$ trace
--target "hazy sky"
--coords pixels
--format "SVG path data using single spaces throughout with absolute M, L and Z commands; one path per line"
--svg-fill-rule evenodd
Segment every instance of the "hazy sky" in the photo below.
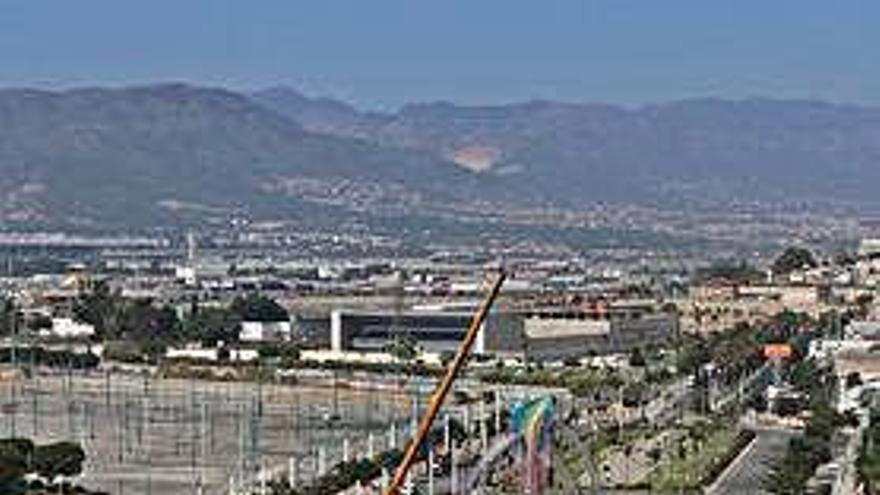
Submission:
M 880 105 L 880 1 L 818 0 L 527 0 L 148 0 L 0 0 L 0 86 L 36 86 L 115 85 L 156 81 L 181 80 L 248 89 L 287 83 L 310 93 L 345 98 L 365 106 L 390 107 L 406 101 L 444 99 L 468 103 L 491 103 L 535 98 L 636 103 L 698 96 L 815 98 Z

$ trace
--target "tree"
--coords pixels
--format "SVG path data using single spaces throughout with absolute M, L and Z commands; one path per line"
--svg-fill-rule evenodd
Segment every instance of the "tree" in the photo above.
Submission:
M 259 357 L 265 359 L 279 359 L 289 362 L 298 360 L 300 356 L 300 351 L 297 345 L 290 343 L 263 343 L 258 348 Z
M 863 383 L 860 374 L 857 372 L 851 372 L 846 375 L 845 379 L 846 389 L 850 389 L 860 385 Z
M 79 445 L 68 442 L 59 442 L 57 443 L 39 446 L 34 449 L 33 460 L 33 468 L 39 475 L 51 481 L 60 476 L 68 477 L 77 475 L 82 472 L 82 465 L 85 459 L 85 454 L 83 450 Z
M 679 354 L 677 360 L 677 367 L 679 371 L 690 373 L 696 373 L 700 366 L 712 360 L 712 352 L 709 343 L 705 337 L 699 336 L 681 347 L 684 347 Z
M 7 439 L 0 440 L 0 456 L 27 458 L 31 456 L 34 450 L 34 445 L 31 440 L 23 438 L 9 438 Z
M 251 321 L 266 322 L 285 321 L 289 319 L 289 314 L 282 306 L 272 299 L 262 295 L 254 293 L 251 293 L 244 296 L 237 297 L 231 305 L 230 310 L 242 321 Z
M 13 333 L 15 321 L 18 315 L 14 299 L 10 297 L 3 297 L 0 301 L 0 337 L 10 335 Z
M 396 337 L 391 343 L 389 343 L 386 347 L 385 351 L 392 355 L 396 360 L 408 362 L 415 359 L 418 353 L 416 343 L 413 338 L 406 336 Z
M 29 439 L 10 439 L 0 440 L 0 493 L 14 492 L 12 486 L 21 481 L 25 474 L 29 471 L 32 454 L 34 450 L 34 445 Z
M 825 311 L 819 315 L 817 326 L 825 336 L 833 338 L 839 336 L 841 316 L 836 310 L 828 310 L 830 311 Z
M 695 277 L 697 281 L 701 282 L 720 279 L 730 282 L 744 284 L 760 281 L 764 278 L 764 274 L 758 269 L 744 261 L 736 262 L 726 261 L 722 261 L 703 268 L 698 269 Z
M 129 304 L 124 311 L 120 325 L 121 334 L 124 338 L 143 344 L 157 345 L 161 347 L 181 339 L 182 335 L 180 322 L 174 309 L 169 306 L 157 307 L 149 300 L 136 300 Z
M 793 246 L 788 248 L 775 259 L 772 265 L 772 270 L 775 275 L 787 275 L 794 271 L 806 268 L 816 268 L 818 265 L 812 253 L 806 248 Z
M 698 451 L 705 441 L 709 438 L 714 427 L 710 422 L 703 420 L 698 420 L 689 427 L 687 431 L 688 436 Z
M 629 365 L 633 367 L 643 367 L 647 365 L 646 360 L 644 355 L 641 349 L 637 347 L 632 350 L 629 357 Z
M 622 401 L 624 406 L 629 407 L 634 407 L 645 404 L 649 399 L 650 390 L 647 384 L 643 382 L 631 382 L 624 387 L 622 391 Z
M 579 358 L 574 356 L 568 356 L 563 360 L 563 364 L 565 367 L 572 368 L 576 368 L 580 366 L 581 362 Z
M 107 281 L 97 281 L 93 286 L 92 290 L 80 296 L 74 307 L 74 315 L 76 319 L 94 326 L 96 337 L 102 340 L 121 338 L 119 324 L 124 308 L 124 301 L 119 291 L 112 291 Z
M 867 318 L 870 312 L 870 309 L 874 302 L 874 295 L 867 293 L 863 293 L 856 296 L 855 302 L 858 311 L 858 315 L 862 318 Z
M 188 339 L 200 341 L 204 346 L 213 347 L 220 342 L 227 343 L 234 343 L 238 341 L 240 320 L 239 315 L 227 308 L 213 307 L 205 307 L 192 312 L 184 324 L 184 333 Z
M 840 251 L 834 255 L 834 264 L 841 266 L 851 266 L 856 264 L 857 260 L 857 256 L 852 253 L 844 251 Z
M 666 302 L 661 307 L 660 311 L 665 314 L 674 315 L 674 316 L 679 314 L 679 310 L 678 305 L 673 302 Z
M 29 330 L 39 332 L 37 331 L 51 329 L 53 325 L 52 318 L 46 315 L 39 314 L 34 316 L 27 322 L 27 326 Z
M 452 362 L 455 357 L 455 352 L 447 350 L 445 350 L 440 353 L 439 358 L 441 364 L 445 369 Z M 498 361 L 501 362 L 503 361 Z
M 846 424 L 846 418 L 835 411 L 829 404 L 827 397 L 832 386 L 829 380 L 813 379 L 817 393 L 811 399 L 818 397 L 822 400 L 811 400 L 811 413 L 802 437 L 796 437 L 790 441 L 785 457 L 778 463 L 764 483 L 764 488 L 771 493 L 780 494 L 804 493 L 804 487 L 819 465 L 829 461 L 831 457 L 832 438 L 838 428 Z

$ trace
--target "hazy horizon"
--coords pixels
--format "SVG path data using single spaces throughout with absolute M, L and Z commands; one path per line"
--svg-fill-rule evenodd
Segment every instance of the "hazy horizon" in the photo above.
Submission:
M 281 89 L 294 91 L 310 99 L 317 100 L 329 100 L 346 104 L 361 112 L 393 113 L 409 105 L 441 105 L 446 104 L 466 108 L 492 107 L 525 105 L 537 103 L 555 103 L 573 105 L 605 105 L 635 111 L 652 107 L 687 102 L 712 101 L 740 103 L 747 102 L 813 103 L 847 107 L 870 109 L 880 109 L 880 102 L 854 102 L 815 97 L 778 96 L 767 94 L 744 95 L 740 96 L 686 95 L 675 98 L 629 103 L 604 100 L 553 99 L 540 97 L 483 102 L 477 101 L 460 101 L 452 99 L 430 99 L 402 101 L 393 105 L 380 103 L 372 105 L 331 94 L 308 91 L 293 84 L 282 83 L 266 86 L 237 88 L 209 82 L 182 80 L 156 80 L 126 83 L 51 85 L 0 85 L 0 91 L 42 91 L 50 93 L 60 93 L 84 90 L 119 90 L 165 86 L 182 85 L 197 88 L 225 90 L 249 96 L 263 91 Z
M 269 1 L 255 5 L 229 1 L 155 2 L 125 5 L 107 0 L 63 4 L 46 0 L 0 0 L 0 55 L 5 63 L 0 78 L 1 87 L 61 88 L 79 86 L 116 86 L 173 80 L 245 91 L 285 84 L 309 94 L 348 101 L 363 109 L 392 109 L 408 102 L 448 101 L 468 105 L 540 100 L 614 103 L 630 106 L 684 99 L 710 97 L 733 99 L 756 97 L 817 100 L 875 106 L 880 104 L 880 67 L 874 47 L 880 40 L 871 20 L 880 16 L 880 4 L 863 1 L 825 2 L 817 0 L 772 2 L 748 0 L 731 4 L 689 1 L 662 4 L 612 1 L 532 3 L 490 1 L 477 4 L 456 1 L 417 6 L 398 0 L 379 3 L 341 2 L 315 4 Z

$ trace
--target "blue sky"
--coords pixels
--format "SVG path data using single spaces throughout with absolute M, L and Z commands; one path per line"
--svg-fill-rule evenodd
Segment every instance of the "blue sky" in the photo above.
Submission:
M 368 107 L 391 108 L 407 101 L 450 100 L 465 103 L 494 103 L 537 98 L 612 102 L 630 104 L 702 96 L 809 98 L 880 105 L 880 2 L 873 0 L 640 0 L 317 0 L 0 0 L 0 86 L 68 87 L 82 85 L 112 85 L 177 80 L 248 89 L 287 83 L 311 94 L 344 98 Z

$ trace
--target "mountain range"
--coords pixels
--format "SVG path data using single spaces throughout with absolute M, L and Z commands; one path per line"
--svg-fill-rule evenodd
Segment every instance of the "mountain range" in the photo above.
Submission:
M 501 182 L 510 189 L 528 183 L 528 192 L 549 203 L 581 206 L 597 201 L 669 207 L 695 205 L 714 207 L 753 203 L 833 203 L 875 205 L 874 183 L 880 178 L 880 113 L 878 109 L 811 101 L 758 99 L 734 101 L 711 99 L 689 100 L 629 109 L 611 105 L 537 101 L 499 106 L 465 107 L 442 102 L 408 105 L 393 113 L 362 112 L 342 102 L 320 98 L 308 98 L 290 88 L 274 88 L 255 93 L 251 97 L 315 132 L 363 139 L 381 145 L 424 151 Z
M 404 190 L 413 201 L 424 195 L 439 200 L 449 200 L 447 185 L 455 191 L 466 187 L 471 175 L 425 153 L 385 148 L 365 141 L 309 132 L 291 119 L 267 109 L 243 95 L 224 90 L 174 84 L 118 89 L 86 89 L 58 92 L 27 90 L 0 90 L 0 203 L 5 220 L 29 223 L 52 222 L 80 225 L 154 225 L 187 218 L 245 216 L 261 218 L 301 216 L 310 196 L 332 196 L 337 188 L 376 203 L 395 203 L 400 197 L 388 197 L 396 188 Z
M 874 188 L 880 177 L 880 109 L 809 101 L 751 100 L 690 100 L 633 108 L 612 105 L 539 101 L 493 106 L 461 106 L 448 103 L 411 104 L 392 112 L 362 111 L 346 103 L 326 98 L 311 98 L 284 86 L 250 93 L 180 84 L 160 84 L 125 88 L 87 88 L 62 91 L 0 89 L 0 219 L 5 230 L 46 225 L 74 227 L 139 227 L 198 222 L 225 222 L 232 218 L 289 219 L 325 227 L 344 218 L 479 215 L 488 210 L 550 208 L 580 210 L 597 204 L 678 210 L 790 205 L 844 205 L 873 210 L 877 204 Z

